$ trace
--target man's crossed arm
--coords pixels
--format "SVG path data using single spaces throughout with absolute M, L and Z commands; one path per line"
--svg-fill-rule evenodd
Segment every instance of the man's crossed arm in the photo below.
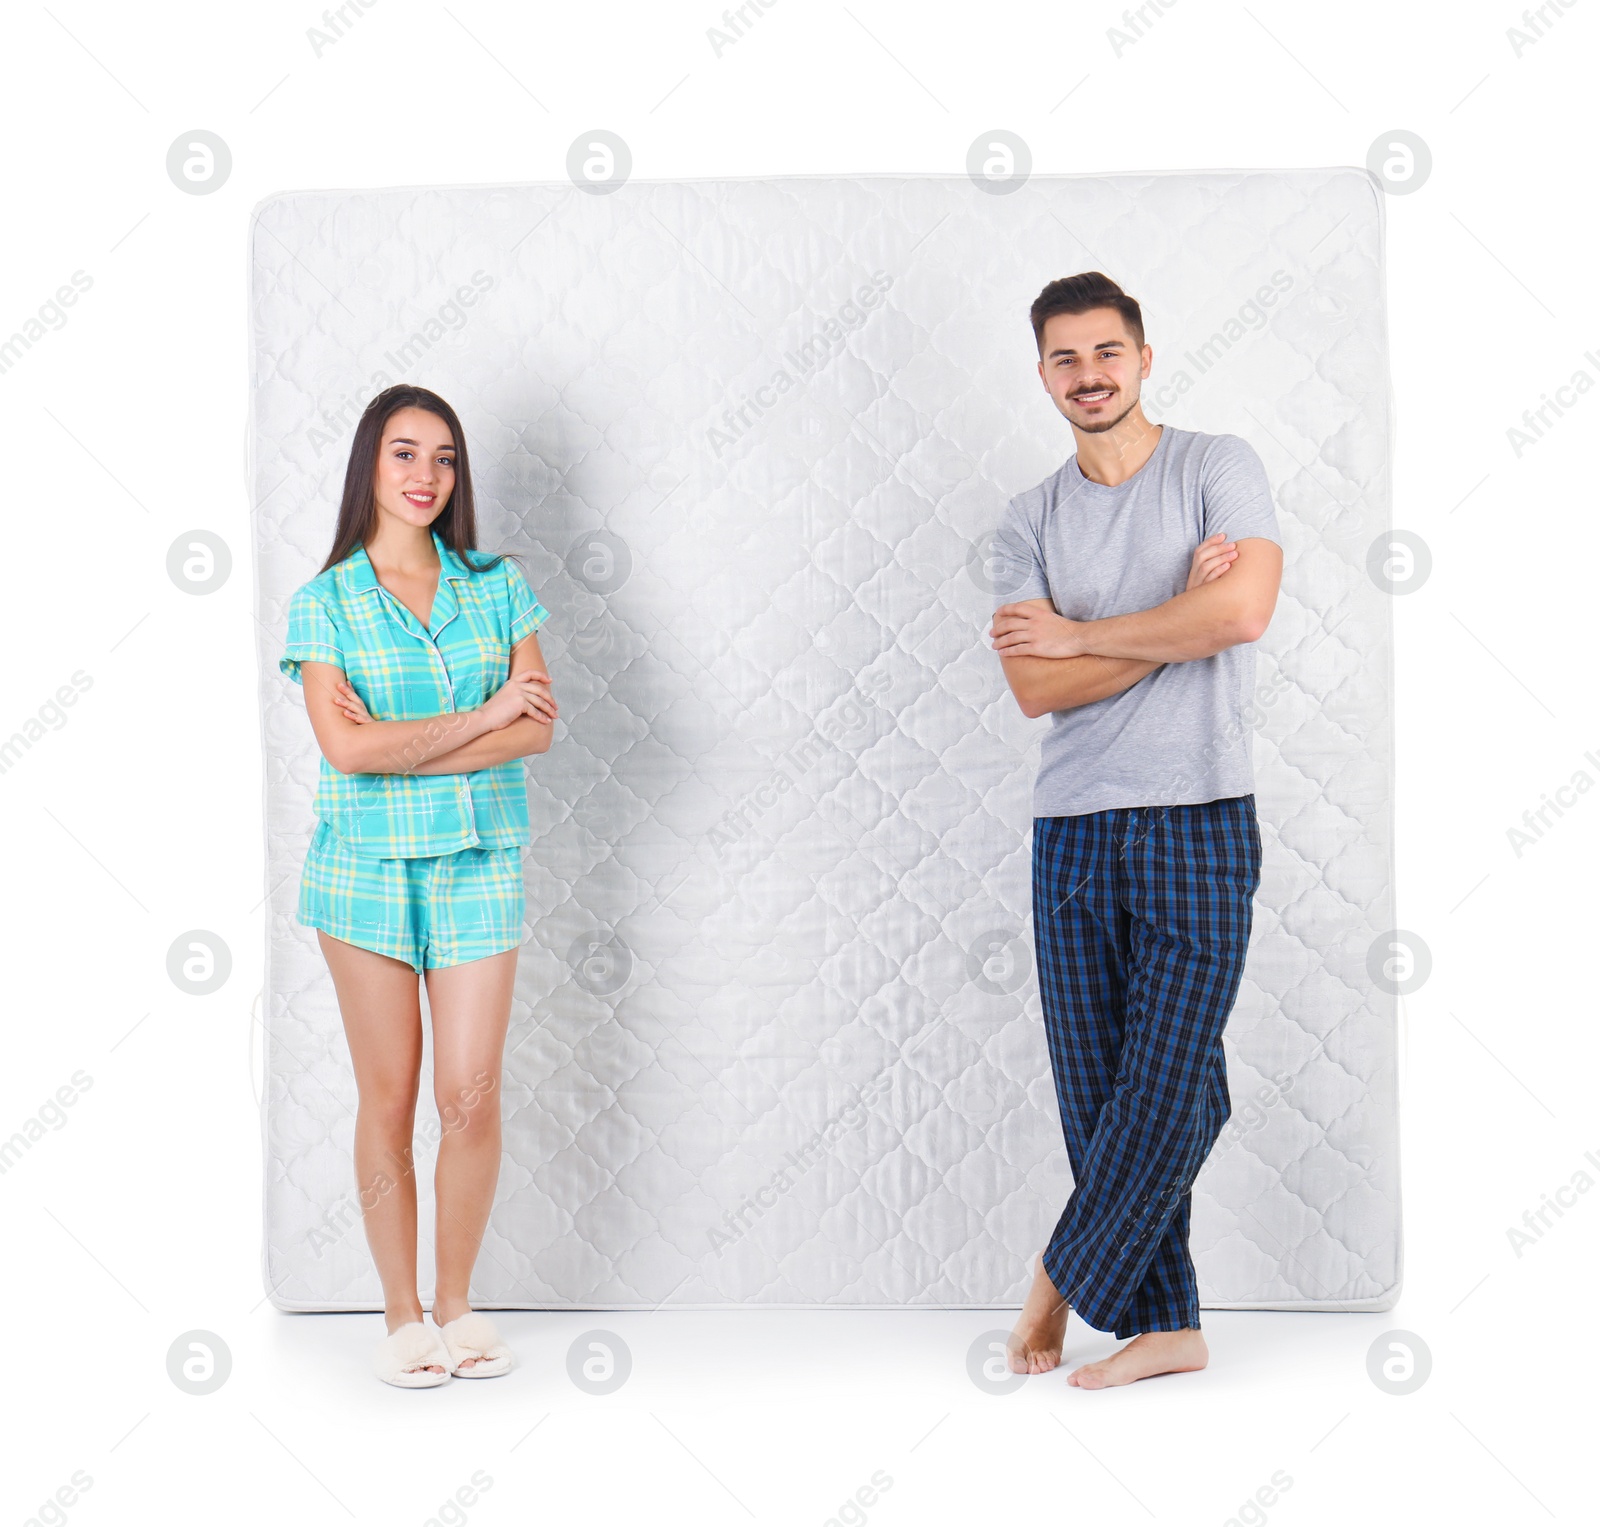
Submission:
M 1058 615 L 1049 599 L 1027 600 L 998 607 L 989 633 L 1009 684 L 1023 712 L 1030 717 L 1076 707 L 1122 692 L 1164 663 L 1205 658 L 1236 644 L 1257 640 L 1265 631 L 1275 608 L 1282 568 L 1280 545 L 1260 536 L 1224 543 L 1219 532 L 1196 548 L 1185 590 L 1150 610 L 1089 621 L 1074 621 Z

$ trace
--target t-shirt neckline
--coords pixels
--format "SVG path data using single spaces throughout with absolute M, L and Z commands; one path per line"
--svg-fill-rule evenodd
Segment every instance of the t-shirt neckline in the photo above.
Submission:
M 1161 423 L 1157 444 L 1145 462 L 1128 478 L 1117 484 L 1105 484 L 1087 477 L 1080 466 L 1075 451 L 1068 463 L 1074 489 L 1104 495 L 1118 495 L 1132 488 L 1150 469 L 1165 448 L 1172 426 Z

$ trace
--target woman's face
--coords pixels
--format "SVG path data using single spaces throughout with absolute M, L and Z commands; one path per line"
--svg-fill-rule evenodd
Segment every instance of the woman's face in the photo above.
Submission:
M 406 407 L 393 414 L 385 426 L 376 464 L 374 491 L 380 522 L 386 515 L 414 527 L 428 527 L 443 512 L 455 484 L 456 445 L 443 418 L 417 407 Z

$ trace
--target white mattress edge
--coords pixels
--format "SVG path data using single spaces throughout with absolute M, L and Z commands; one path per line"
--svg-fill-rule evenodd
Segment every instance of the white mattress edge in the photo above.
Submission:
M 735 1311 L 817 1312 L 822 1311 L 891 1311 L 902 1312 L 985 1311 L 1015 1314 L 1021 1305 L 1021 1298 L 1010 1304 L 948 1304 L 895 1302 L 853 1303 L 835 1300 L 821 1303 L 681 1303 L 674 1301 L 669 1306 L 650 1302 L 548 1306 L 473 1300 L 474 1310 L 560 1314 L 593 1313 L 656 1313 L 664 1310 L 725 1313 Z M 1368 1313 L 1390 1310 L 1397 1303 L 1401 1285 L 1397 1282 L 1391 1289 L 1366 1299 L 1339 1301 L 1339 1308 L 1330 1308 L 1326 1301 L 1248 1301 L 1216 1302 L 1200 1301 L 1201 1310 L 1327 1314 Z M 271 1300 L 275 1307 L 287 1313 L 382 1313 L 382 1302 L 346 1303 Z
M 261 761 L 260 879 L 263 895 L 260 931 L 263 952 L 261 1014 L 262 1093 L 258 1103 L 261 1193 L 260 1198 L 261 1229 L 260 1270 L 268 1300 L 281 1310 L 295 1307 L 278 1299 L 272 1274 L 270 1132 L 272 970 L 272 919 L 270 873 L 270 810 L 267 739 L 265 725 L 267 693 L 264 665 L 257 660 L 257 721 Z M 255 384 L 257 366 L 256 305 L 254 233 L 263 202 L 258 202 L 251 212 L 242 242 L 245 268 L 247 401 L 245 411 L 244 470 L 251 579 L 251 613 L 256 628 L 253 634 L 258 653 L 265 644 L 259 617 L 261 606 L 261 568 L 257 551 L 255 453 L 258 390 Z
M 570 180 L 564 178 L 438 183 L 404 183 L 376 186 L 332 186 L 285 188 L 261 198 L 250 209 L 252 227 L 265 208 L 278 201 L 298 197 L 367 195 L 464 190 L 522 190 L 541 187 L 568 191 L 577 189 Z M 1034 171 L 1027 178 L 1057 182 L 1082 180 L 1135 179 L 1164 179 L 1169 177 L 1270 175 L 1280 177 L 1337 173 L 1362 176 L 1383 195 L 1372 172 L 1363 165 L 1340 164 L 1323 166 L 1257 167 L 1088 171 L 1051 173 Z M 630 176 L 625 184 L 662 185 L 756 184 L 814 181 L 959 181 L 969 178 L 964 172 L 934 171 L 879 171 L 854 173 L 788 173 L 768 175 Z M 1382 257 L 1383 216 L 1380 200 L 1380 261 Z
M 1391 529 L 1394 524 L 1394 466 L 1396 443 L 1396 418 L 1388 295 L 1387 193 L 1371 169 L 1362 170 L 1375 203 L 1380 334 L 1385 398 L 1385 513 Z M 1390 996 L 1390 1053 L 1394 1070 L 1394 1096 L 1390 1160 L 1394 1185 L 1394 1282 L 1378 1309 L 1391 1308 L 1399 1299 L 1404 1280 L 1404 1231 L 1402 1077 L 1403 1048 L 1399 1029 L 1400 997 Z M 1395 791 L 1398 768 L 1395 725 L 1396 670 L 1394 609 L 1391 596 L 1384 684 L 1390 700 L 1384 712 L 1389 767 L 1386 823 L 1388 847 L 1388 890 L 1391 912 L 1399 925 Z

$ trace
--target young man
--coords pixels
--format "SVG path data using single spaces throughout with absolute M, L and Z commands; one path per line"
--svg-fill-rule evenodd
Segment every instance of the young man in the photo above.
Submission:
M 1151 425 L 1140 407 L 1140 386 L 1153 362 L 1138 303 L 1095 271 L 1050 282 L 1031 307 L 1041 381 L 1073 431 L 1077 453 L 1047 480 L 1008 503 L 995 540 L 997 611 L 989 634 L 1023 713 L 1051 717 L 1034 792 L 1032 888 L 1038 986 L 1075 1188 L 1042 1255 L 1008 1350 L 1013 1372 L 1042 1373 L 1059 1365 L 1069 1307 L 1093 1327 L 1134 1339 L 1109 1358 L 1075 1368 L 1067 1382 L 1092 1389 L 1207 1364 L 1189 1244 L 1190 1188 L 1230 1111 L 1222 1035 L 1243 971 L 1261 862 L 1248 729 L 1240 714 L 1254 684 L 1254 646 L 1273 614 L 1283 561 L 1273 504 L 1263 464 L 1243 439 Z

